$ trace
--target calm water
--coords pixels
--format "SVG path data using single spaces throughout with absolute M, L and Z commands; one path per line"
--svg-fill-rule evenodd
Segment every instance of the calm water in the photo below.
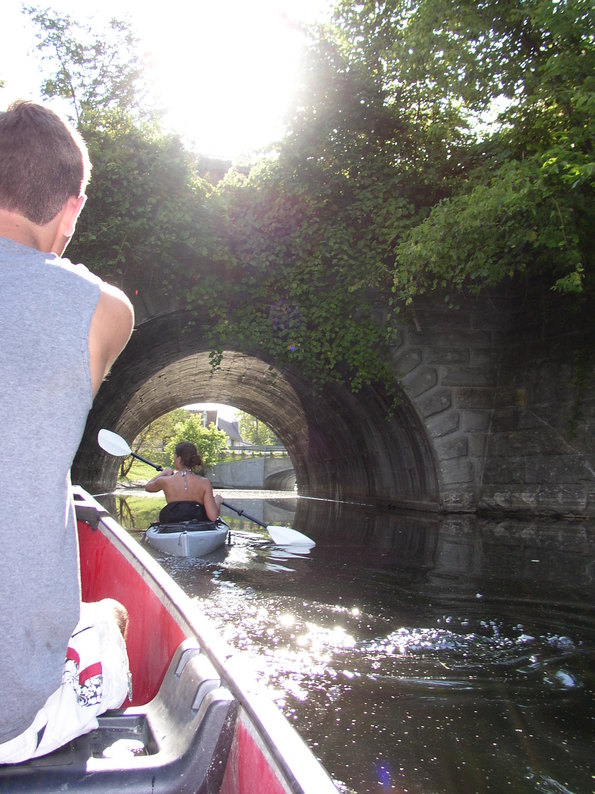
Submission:
M 344 792 L 585 792 L 595 791 L 593 740 L 595 733 L 595 527 L 592 523 L 484 521 L 469 517 L 442 518 L 378 513 L 365 508 L 292 498 L 255 498 L 254 493 L 225 493 L 226 500 L 270 524 L 289 525 L 317 540 L 309 554 L 273 546 L 262 529 L 230 516 L 234 542 L 205 559 L 177 559 L 151 552 L 219 628 L 231 646 L 244 652 L 261 680 Z M 141 502 L 128 499 L 125 508 L 128 526 L 133 525 Z M 143 523 L 148 505 L 155 518 L 162 501 L 144 501 Z

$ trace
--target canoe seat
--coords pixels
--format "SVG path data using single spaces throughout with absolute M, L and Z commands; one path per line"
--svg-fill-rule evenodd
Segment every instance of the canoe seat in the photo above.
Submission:
M 230 692 L 224 687 L 208 659 L 192 640 L 184 640 L 176 651 L 157 696 L 148 705 L 108 712 L 100 717 L 98 729 L 78 738 L 62 748 L 44 757 L 13 765 L 0 766 L 0 791 L 5 792 L 80 792 L 90 790 L 116 792 L 193 792 L 209 794 L 219 791 L 232 741 L 237 713 L 237 704 Z

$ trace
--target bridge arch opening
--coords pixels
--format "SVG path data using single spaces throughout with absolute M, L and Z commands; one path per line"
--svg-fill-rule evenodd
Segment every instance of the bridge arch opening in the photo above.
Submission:
M 97 395 L 73 469 L 73 479 L 93 491 L 114 491 L 120 462 L 97 449 L 96 435 L 101 426 L 113 430 L 131 441 L 153 420 L 181 405 L 202 402 L 230 403 L 268 424 L 286 448 L 294 468 L 298 496 L 382 504 L 423 509 L 438 509 L 439 495 L 433 454 L 424 426 L 407 397 L 392 416 L 388 417 L 388 400 L 380 388 L 367 387 L 355 396 L 340 384 L 331 384 L 318 393 L 295 372 L 276 368 L 253 352 L 240 350 L 237 344 L 224 351 L 220 366 L 213 370 L 203 334 L 181 312 L 147 321 L 139 327 Z

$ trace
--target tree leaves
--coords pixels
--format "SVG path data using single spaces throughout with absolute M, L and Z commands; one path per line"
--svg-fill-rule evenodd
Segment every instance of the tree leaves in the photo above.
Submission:
M 417 222 L 404 229 L 395 247 L 394 290 L 403 301 L 411 301 L 418 292 L 435 289 L 482 289 L 520 272 L 549 276 L 551 286 L 558 291 L 581 291 L 590 272 L 589 228 L 593 225 L 592 179 L 593 112 L 593 6 L 585 1 L 511 0 L 500 4 L 462 0 L 388 0 L 384 3 L 361 2 L 356 5 L 346 0 L 338 6 L 337 17 L 353 41 L 352 59 L 381 75 L 387 102 L 413 123 L 427 159 L 420 170 L 415 162 L 407 169 L 414 182 L 431 185 L 431 200 L 423 206 L 422 194 L 416 194 Z M 475 143 L 459 135 L 456 126 L 504 97 L 508 98 L 499 131 L 475 125 Z
M 195 445 L 202 459 L 204 471 L 208 469 L 218 462 L 221 455 L 227 447 L 227 435 L 223 430 L 219 430 L 213 423 L 206 428 L 203 424 L 202 415 L 192 415 L 176 423 L 173 429 L 173 435 L 165 446 L 165 451 L 169 458 L 173 462 L 175 448 L 178 443 L 189 442 Z
M 150 101 L 146 82 L 143 77 L 146 66 L 138 54 L 137 40 L 129 24 L 117 19 L 111 19 L 104 30 L 98 30 L 96 21 L 82 22 L 65 14 L 34 6 L 24 6 L 23 11 L 30 16 L 37 27 L 38 48 L 44 60 L 51 66 L 52 74 L 44 79 L 43 92 L 45 97 L 60 97 L 67 100 L 71 113 L 77 124 L 88 123 L 93 117 L 96 124 L 102 116 L 96 116 L 96 111 L 121 109 L 143 122 L 155 120 L 158 112 Z

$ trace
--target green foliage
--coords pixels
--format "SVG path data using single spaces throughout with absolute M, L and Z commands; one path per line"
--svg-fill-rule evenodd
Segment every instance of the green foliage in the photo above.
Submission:
M 138 483 L 139 482 L 144 483 L 156 475 L 156 470 L 151 466 L 141 461 L 139 461 L 133 458 L 129 458 L 130 464 L 125 472 L 121 471 L 118 477 L 119 481 Z M 151 462 L 159 463 L 157 460 Z
M 276 445 L 280 444 L 279 440 L 272 430 L 264 423 L 248 413 L 241 411 L 236 411 L 235 418 L 239 423 L 240 434 L 243 440 L 252 444 L 261 446 Z
M 383 382 L 389 393 L 396 388 L 387 355 L 396 312 L 424 291 L 437 290 L 451 297 L 458 291 L 477 291 L 517 276 L 541 280 L 562 293 L 589 294 L 592 272 L 591 231 L 593 224 L 593 7 L 583 0 L 508 0 L 504 14 L 500 5 L 472 0 L 392 0 L 382 3 L 344 0 L 337 9 L 337 28 L 320 32 L 309 53 L 303 90 L 278 157 L 240 181 L 237 174 L 220 186 L 235 259 L 229 269 L 233 284 L 241 282 L 245 300 L 218 326 L 223 350 L 225 335 L 248 340 L 274 362 L 287 364 L 318 386 L 332 380 L 347 382 L 354 392 L 366 383 Z M 505 110 L 498 127 L 481 121 L 503 98 Z
M 181 407 L 159 417 L 142 430 L 131 445 L 133 451 L 151 462 L 162 466 L 170 465 L 170 460 L 164 448 L 174 435 L 176 424 L 188 418 L 188 411 Z M 123 463 L 121 471 L 122 475 L 126 475 L 128 470 L 123 467 L 126 463 L 132 471 L 138 461 L 133 462 L 135 458 L 126 458 Z
M 77 226 L 77 233 L 69 249 L 69 257 L 81 260 L 107 280 L 122 286 L 129 295 L 143 301 L 145 290 L 187 301 L 207 316 L 221 295 L 222 287 L 216 275 L 224 246 L 215 207 L 208 202 L 211 187 L 198 175 L 196 160 L 182 145 L 178 138 L 135 126 L 127 116 L 116 112 L 105 115 L 102 127 L 82 125 L 81 130 L 87 142 L 93 164 L 93 177 L 88 190 L 89 199 Z
M 235 169 L 215 187 L 201 178 L 199 159 L 187 152 L 178 139 L 139 121 L 137 96 L 138 61 L 123 47 L 109 49 L 131 33 L 124 25 L 115 25 L 116 38 L 101 39 L 92 32 L 49 12 L 35 11 L 43 46 L 61 66 L 46 85 L 49 92 L 73 99 L 95 165 L 89 200 L 68 253 L 143 301 L 144 291 L 182 303 L 208 334 L 212 367 L 219 368 L 225 350 L 241 349 L 320 388 L 336 380 L 354 390 L 379 382 L 397 400 L 397 386 L 390 362 L 390 344 L 398 310 L 424 292 L 436 290 L 453 299 L 457 291 L 477 291 L 519 276 L 550 285 L 556 295 L 592 296 L 595 291 L 592 262 L 593 201 L 594 9 L 589 0 L 384 0 L 340 0 L 334 26 L 316 31 L 305 64 L 303 85 L 277 158 L 262 163 L 246 175 Z
M 50 68 L 51 76 L 44 81 L 44 95 L 69 99 L 79 129 L 88 145 L 94 173 L 88 190 L 89 200 L 77 226 L 77 234 L 69 248 L 69 257 L 83 262 L 103 278 L 122 287 L 132 297 L 142 301 L 145 289 L 187 300 L 202 314 L 209 315 L 221 295 L 220 283 L 214 271 L 224 258 L 216 202 L 208 203 L 211 187 L 198 173 L 199 158 L 187 151 L 177 136 L 163 134 L 157 122 L 157 113 L 148 98 L 146 67 L 137 53 L 135 37 L 127 23 L 112 19 L 106 30 L 97 30 L 95 21 L 88 24 L 50 10 L 28 7 L 24 9 L 38 26 L 39 48 Z
M 412 202 L 398 191 L 399 179 L 391 164 L 392 153 L 383 149 L 382 139 L 376 133 L 364 134 L 364 122 L 359 118 L 360 94 L 370 96 L 366 111 L 375 119 L 383 114 L 381 97 L 372 93 L 373 87 L 363 73 L 353 80 L 347 73 L 333 80 L 332 66 L 342 55 L 330 46 L 322 52 L 320 68 L 326 70 L 328 80 L 319 97 L 325 116 L 311 123 L 318 105 L 303 108 L 277 161 L 265 163 L 240 182 L 236 173 L 217 188 L 226 216 L 234 258 L 228 270 L 230 292 L 240 284 L 242 300 L 218 327 L 223 346 L 224 335 L 251 341 L 252 347 L 277 365 L 290 367 L 318 387 L 329 381 L 346 381 L 355 392 L 365 383 L 392 379 L 382 324 L 377 322 L 382 293 L 390 289 L 392 242 L 412 212 Z M 320 85 L 313 73 L 312 86 Z M 348 107 L 344 98 L 354 96 Z
M 116 502 L 117 517 L 120 524 L 128 530 L 146 530 L 149 525 L 157 520 L 159 512 L 166 502 L 165 497 L 147 498 L 147 494 L 140 496 L 125 496 L 117 495 Z
M 187 409 L 179 408 L 161 416 L 146 427 L 136 438 L 132 446 L 133 451 L 154 463 L 164 466 L 172 466 L 175 446 L 182 441 L 189 441 L 195 444 L 206 468 L 216 463 L 227 447 L 227 435 L 212 425 L 205 429 L 202 423 L 202 415 L 189 413 Z M 135 478 L 138 466 L 145 465 L 135 461 L 130 468 L 129 478 Z
M 192 415 L 186 419 L 177 423 L 174 428 L 174 435 L 166 445 L 165 450 L 172 466 L 175 447 L 180 442 L 186 441 L 194 444 L 203 461 L 203 466 L 205 470 L 214 465 L 227 447 L 227 434 L 212 424 L 207 427 L 202 426 L 202 416 Z
M 456 291 L 466 287 L 473 291 L 496 284 L 519 273 L 550 271 L 561 275 L 553 285 L 560 290 L 578 292 L 582 290 L 583 270 L 580 231 L 577 227 L 578 214 L 565 202 L 559 181 L 548 178 L 532 159 L 504 163 L 494 174 L 489 182 L 474 181 L 467 191 L 437 205 L 426 220 L 411 231 L 397 249 L 397 267 L 395 273 L 395 289 L 400 299 L 408 303 L 416 294 L 427 290 Z
M 146 66 L 139 55 L 138 42 L 128 23 L 112 18 L 103 30 L 98 30 L 96 19 L 83 22 L 60 12 L 33 6 L 24 6 L 23 11 L 30 16 L 37 28 L 38 49 L 52 70 L 52 74 L 43 81 L 42 90 L 45 97 L 60 97 L 68 102 L 77 124 L 86 123 L 97 116 L 97 111 L 120 109 L 134 115 L 136 119 L 147 121 L 156 117 L 156 111 L 148 99 L 147 83 L 144 77 Z
M 428 160 L 423 169 L 435 185 L 441 167 L 427 144 L 438 113 L 438 132 L 447 150 L 457 135 L 453 123 L 468 123 L 478 142 L 466 144 L 467 161 L 460 161 L 457 177 L 442 179 L 444 195 L 419 213 L 416 223 L 402 235 L 396 247 L 394 290 L 405 303 L 425 289 L 479 289 L 519 273 L 548 278 L 551 286 L 561 292 L 583 292 L 586 278 L 592 278 L 590 233 L 593 223 L 592 187 L 594 167 L 592 157 L 595 60 L 592 35 L 595 12 L 588 0 L 507 0 L 505 14 L 500 4 L 462 0 L 429 0 L 350 3 L 346 0 L 339 5 L 338 19 L 349 32 L 354 61 L 377 71 L 389 103 L 414 122 Z M 471 122 L 503 97 L 508 100 L 497 131 Z

